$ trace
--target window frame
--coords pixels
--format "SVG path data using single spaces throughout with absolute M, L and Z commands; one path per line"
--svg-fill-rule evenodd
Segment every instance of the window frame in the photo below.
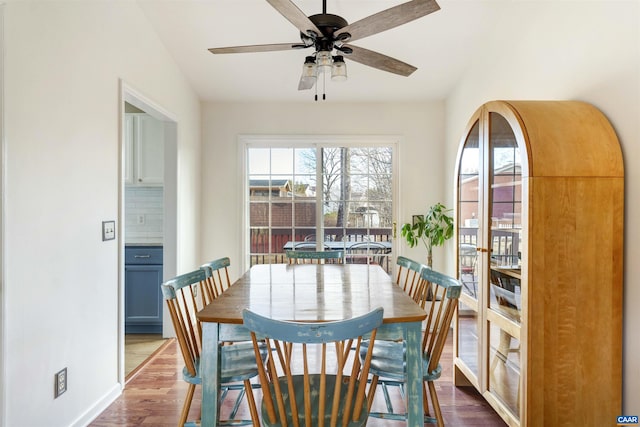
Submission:
M 238 135 L 238 149 L 239 169 L 241 176 L 238 185 L 238 190 L 241 195 L 240 215 L 242 227 L 241 236 L 241 257 L 242 271 L 246 271 L 251 264 L 250 259 L 250 227 L 248 223 L 249 219 L 249 195 L 247 190 L 249 183 L 247 159 L 248 148 L 305 148 L 346 147 L 350 148 L 381 147 L 389 147 L 392 151 L 392 248 L 390 260 L 394 259 L 398 249 L 396 235 L 399 204 L 399 183 L 398 162 L 401 137 L 394 135 L 268 135 Z M 322 203 L 316 203 L 317 213 L 316 218 L 322 217 Z M 317 182 L 322 182 L 321 172 L 317 171 Z M 392 269 L 391 273 L 395 275 L 395 262 L 390 262 Z M 324 230 L 324 223 L 319 225 Z

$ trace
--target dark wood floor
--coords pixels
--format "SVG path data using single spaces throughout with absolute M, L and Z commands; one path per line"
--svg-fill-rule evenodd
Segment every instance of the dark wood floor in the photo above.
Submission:
M 161 351 L 157 354 L 128 382 L 122 395 L 89 426 L 96 427 L 131 426 L 176 427 L 187 388 L 181 373 L 183 364 L 175 339 Z M 507 426 L 473 388 L 456 388 L 452 382 L 452 364 L 451 339 L 449 339 L 447 349 L 441 358 L 443 374 L 437 385 L 437 391 L 446 426 L 455 427 L 484 427 L 493 426 L 499 427 Z M 369 427 L 400 426 L 405 422 L 382 420 L 371 418 L 368 424 Z M 190 414 L 190 420 L 198 419 L 201 395 L 198 386 Z M 377 402 L 382 393 L 377 393 L 375 406 L 382 409 Z M 402 406 L 399 393 L 396 400 Z

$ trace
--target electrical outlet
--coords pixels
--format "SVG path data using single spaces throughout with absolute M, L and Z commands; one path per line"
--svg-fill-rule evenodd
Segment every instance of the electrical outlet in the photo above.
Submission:
M 67 368 L 65 368 L 55 374 L 55 379 L 54 398 L 57 398 L 67 390 Z
M 137 217 L 137 224 L 140 225 L 144 225 L 145 223 L 145 215 L 143 214 L 138 214 Z

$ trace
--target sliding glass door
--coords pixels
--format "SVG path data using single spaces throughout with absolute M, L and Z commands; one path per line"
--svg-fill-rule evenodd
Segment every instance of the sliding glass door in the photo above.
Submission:
M 379 263 L 390 273 L 391 265 L 394 195 L 394 144 L 350 144 L 299 142 L 286 146 L 260 142 L 245 143 L 246 175 L 245 186 L 248 239 L 248 252 L 250 264 L 286 262 L 285 250 L 344 250 L 346 262 Z

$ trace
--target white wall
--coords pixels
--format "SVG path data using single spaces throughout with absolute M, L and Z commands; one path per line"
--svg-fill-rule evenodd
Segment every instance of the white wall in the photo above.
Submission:
M 245 134 L 301 135 L 323 134 L 336 135 L 397 135 L 402 137 L 399 147 L 400 181 L 401 194 L 399 199 L 401 210 L 398 225 L 411 220 L 411 215 L 425 212 L 429 205 L 445 198 L 445 190 L 441 184 L 444 171 L 442 161 L 444 153 L 444 128 L 443 103 L 367 104 L 343 104 L 315 102 L 311 100 L 307 103 L 271 104 L 204 104 L 202 117 L 203 129 L 203 219 L 202 262 L 228 255 L 232 261 L 232 273 L 235 277 L 241 272 L 239 262 L 242 258 L 240 243 L 242 226 L 239 208 L 242 201 L 241 189 L 238 184 L 242 179 L 238 157 L 238 135 Z M 425 259 L 424 248 L 409 249 L 405 244 L 399 244 L 399 250 L 417 259 Z M 439 253 L 435 252 L 434 258 L 437 265 Z
M 3 280 L 4 305 L 2 309 L 4 328 L 2 385 L 5 398 L 0 417 L 1 426 L 57 426 L 84 425 L 120 392 L 118 365 L 119 240 L 101 242 L 101 220 L 119 219 L 120 113 L 120 79 L 171 114 L 178 121 L 178 270 L 194 267 L 199 243 L 197 234 L 200 187 L 200 106 L 197 98 L 134 1 L 52 1 L 8 2 L 5 7 L 5 183 L 5 268 Z M 53 374 L 68 366 L 68 392 L 53 400 Z
M 640 409 L 640 342 L 637 338 L 640 325 L 640 264 L 636 261 L 640 256 L 640 223 L 640 149 L 640 18 L 639 1 L 528 2 L 504 2 L 503 19 L 495 30 L 492 40 L 482 46 L 466 75 L 446 101 L 446 121 L 447 149 L 445 167 L 446 184 L 453 190 L 453 173 L 457 148 L 467 121 L 475 109 L 487 101 L 497 99 L 526 99 L 581 100 L 594 104 L 609 118 L 618 135 L 625 159 L 626 211 L 625 233 L 624 338 L 623 413 L 636 414 Z M 448 204 L 454 198 L 451 190 L 447 195 Z M 449 260 L 449 271 L 453 270 L 453 259 Z M 594 336 L 594 346 L 600 345 Z

